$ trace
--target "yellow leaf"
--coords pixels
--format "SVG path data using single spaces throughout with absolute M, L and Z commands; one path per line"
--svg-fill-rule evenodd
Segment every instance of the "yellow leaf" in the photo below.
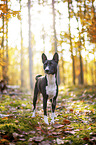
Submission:
M 95 113 L 94 109 L 91 110 L 93 114 Z

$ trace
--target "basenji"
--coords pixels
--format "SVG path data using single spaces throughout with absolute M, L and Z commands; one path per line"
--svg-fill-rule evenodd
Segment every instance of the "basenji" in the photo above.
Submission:
M 33 103 L 33 113 L 32 117 L 35 117 L 36 107 L 36 103 L 38 94 L 41 93 L 43 96 L 43 102 L 44 118 L 44 122 L 49 125 L 48 119 L 47 116 L 47 101 L 49 98 L 52 103 L 52 108 L 51 123 L 54 123 L 55 112 L 56 104 L 56 100 L 58 93 L 57 75 L 57 69 L 59 58 L 58 53 L 55 53 L 52 60 L 48 60 L 46 55 L 43 52 L 42 57 L 43 67 L 45 72 L 45 76 L 39 75 L 36 76 L 36 80 L 34 92 Z

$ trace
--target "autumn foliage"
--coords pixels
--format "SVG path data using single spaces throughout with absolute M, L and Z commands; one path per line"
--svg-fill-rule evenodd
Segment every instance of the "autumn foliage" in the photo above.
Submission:
M 57 118 L 56 116 L 55 121 L 55 122 L 56 123 L 47 125 L 44 123 L 43 116 L 42 99 L 38 100 L 36 116 L 35 118 L 32 118 L 32 109 L 31 96 L 25 93 L 23 93 L 19 90 L 14 89 L 14 95 L 11 89 L 9 92 L 9 95 L 4 95 L 0 96 L 1 97 L 0 104 L 0 144 L 47 144 L 52 145 L 65 144 L 67 145 L 71 143 L 72 144 L 87 144 L 92 145 L 96 144 L 96 98 L 96 88 L 95 86 L 93 87 L 69 87 L 65 88 L 65 87 L 59 89 L 59 94 L 57 102 L 56 111 Z M 50 113 L 51 115 L 51 105 L 49 101 L 48 102 L 49 123 L 51 120 Z
M 32 46 L 31 45 L 32 55 L 32 75 L 33 87 L 34 85 L 34 79 L 37 74 L 44 74 L 42 67 L 41 54 L 44 52 L 49 54 L 49 57 L 57 49 L 60 58 L 59 65 L 59 80 L 61 84 L 65 84 L 67 85 L 72 84 L 76 85 L 81 84 L 92 84 L 90 85 L 96 84 L 96 17 L 95 0 L 87 0 L 81 1 L 74 0 L 55 1 L 39 0 L 36 2 L 34 1 L 30 2 L 31 7 L 32 26 L 29 28 L 33 29 L 31 33 L 32 33 L 32 37 L 30 38 Z M 7 84 L 18 85 L 24 88 L 25 87 L 29 89 L 30 85 L 29 80 L 30 80 L 29 71 L 30 66 L 29 63 L 29 58 L 28 45 L 24 46 L 25 40 L 27 43 L 29 34 L 28 29 L 28 15 L 26 9 L 28 9 L 28 2 L 26 1 L 23 2 L 22 0 L 18 1 L 14 0 L 14 5 L 12 0 L 0 0 L 0 22 L 1 20 L 0 27 L 0 80 L 3 79 L 5 80 Z M 9 46 L 8 41 L 10 41 L 9 32 L 9 26 L 12 20 L 18 22 L 19 35 L 17 34 L 17 38 L 16 38 L 13 46 Z M 46 19 L 44 22 L 44 14 L 48 15 L 48 23 Z M 54 23 L 52 22 L 53 18 L 53 8 L 55 9 L 54 14 L 55 18 Z M 41 26 L 35 28 L 39 31 L 34 32 L 35 26 Z M 14 33 L 10 34 L 13 36 L 12 41 L 14 37 Z M 15 23 L 11 26 L 15 28 Z M 17 43 L 16 39 L 20 39 Z M 27 22 L 26 26 L 24 21 Z M 34 25 L 35 21 L 37 23 Z M 27 33 L 24 32 L 27 30 Z M 15 5 L 17 5 L 17 9 Z M 30 28 L 33 26 L 34 28 Z M 55 50 L 55 46 L 57 47 Z M 63 7 L 65 10 L 64 12 Z M 38 33 L 38 38 L 37 36 Z

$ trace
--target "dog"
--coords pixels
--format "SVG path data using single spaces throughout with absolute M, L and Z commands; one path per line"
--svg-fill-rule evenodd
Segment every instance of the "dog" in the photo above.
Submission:
M 43 96 L 43 103 L 44 117 L 44 121 L 48 126 L 49 124 L 47 116 L 47 101 L 49 98 L 52 104 L 52 108 L 51 123 L 54 123 L 54 117 L 56 117 L 55 114 L 56 103 L 56 99 L 58 94 L 58 90 L 57 77 L 57 69 L 59 58 L 57 51 L 54 55 L 52 60 L 48 60 L 46 55 L 43 52 L 42 57 L 43 67 L 45 72 L 45 76 L 39 75 L 36 76 L 36 80 L 34 92 L 33 103 L 33 113 L 32 117 L 35 117 L 36 107 L 36 103 L 38 94 L 41 93 Z

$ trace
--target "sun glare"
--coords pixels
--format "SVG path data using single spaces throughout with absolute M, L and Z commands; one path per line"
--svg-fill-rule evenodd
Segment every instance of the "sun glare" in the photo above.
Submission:
M 53 32 L 53 21 L 52 10 L 52 6 L 47 5 L 45 6 L 39 5 L 35 3 L 33 7 L 31 7 L 31 21 L 32 43 L 34 43 L 34 46 L 32 45 L 33 52 L 35 48 L 36 53 L 37 52 L 39 51 L 44 52 L 48 55 L 50 50 L 52 49 L 52 44 L 53 38 L 52 40 Z M 21 47 L 20 40 L 21 42 L 20 33 L 20 20 L 19 20 L 15 17 L 14 17 L 9 20 L 8 28 L 9 28 L 8 36 L 8 40 L 9 46 L 13 47 L 17 47 L 19 50 Z M 68 16 L 68 12 L 67 3 L 65 2 L 66 3 L 61 2 L 60 4 L 56 5 L 56 9 L 60 11 L 62 14 L 60 17 L 57 12 L 56 15 L 56 29 L 57 37 L 59 37 L 61 31 L 64 31 L 68 33 L 68 21 L 69 23 Z M 22 25 L 23 43 L 23 47 L 28 47 L 28 10 L 27 6 L 23 7 L 22 8 L 21 15 L 22 21 Z M 76 42 L 77 40 L 78 42 L 78 34 L 77 25 L 78 25 L 75 17 L 74 16 L 71 20 L 71 35 L 74 36 L 74 34 L 77 38 Z M 64 45 L 60 46 L 60 47 L 64 48 L 65 52 L 64 59 L 69 61 L 70 59 L 70 52 L 68 52 L 70 47 L 70 46 L 64 43 L 62 44 Z M 16 10 L 17 8 L 19 11 L 20 7 L 17 2 L 13 3 L 12 1 L 12 5 L 11 7 Z M 74 2 L 74 9 L 76 12 L 76 6 Z M 87 47 L 90 47 L 86 42 Z M 92 59 L 93 58 L 90 54 L 90 58 Z M 33 41 L 34 38 L 35 44 Z M 64 19 L 64 21 L 61 20 Z M 79 25 L 81 25 L 80 23 Z M 59 47 L 58 48 L 59 50 Z M 66 55 L 67 54 L 69 55 Z

